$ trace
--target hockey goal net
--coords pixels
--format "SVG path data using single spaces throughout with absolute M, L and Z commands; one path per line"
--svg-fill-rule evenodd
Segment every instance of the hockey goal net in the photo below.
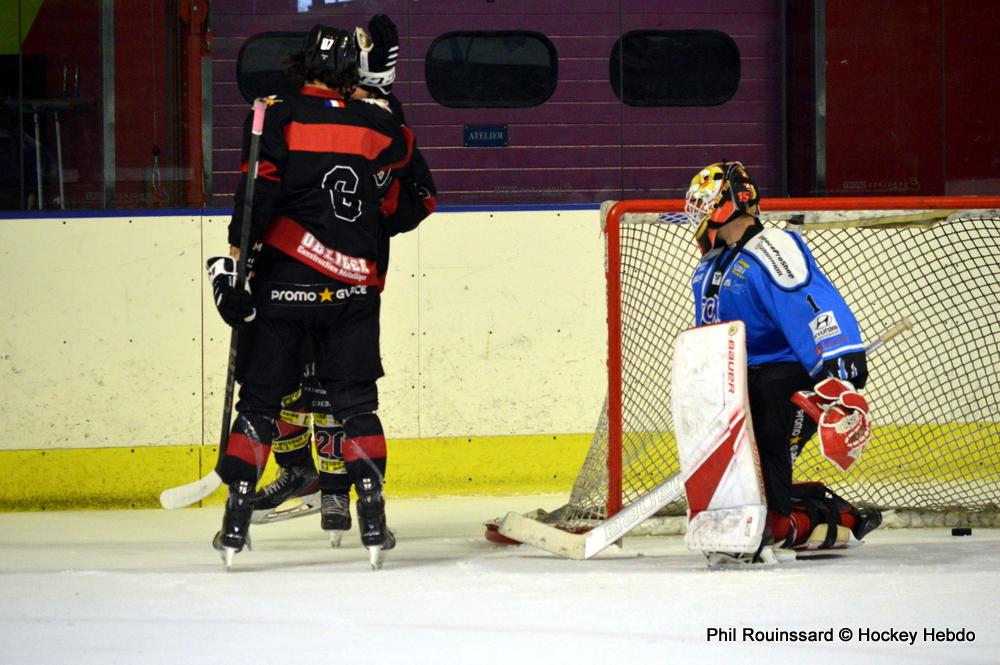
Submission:
M 862 459 L 844 474 L 821 457 L 813 440 L 795 463 L 795 480 L 820 480 L 855 504 L 883 508 L 891 525 L 1000 525 L 1000 209 L 1000 197 L 887 198 L 763 200 L 761 207 L 764 224 L 797 225 L 821 266 L 855 312 L 867 342 L 906 317 L 914 325 L 870 358 L 867 395 L 877 427 Z M 569 531 L 583 531 L 637 499 L 679 468 L 671 414 L 671 363 L 676 334 L 693 324 L 693 307 L 689 279 L 699 258 L 691 226 L 684 221 L 682 200 L 606 202 L 600 211 L 606 240 L 608 348 L 608 394 L 590 448 L 565 507 L 533 516 Z M 675 532 L 683 528 L 683 519 L 653 519 L 636 532 Z M 685 506 L 678 501 L 660 515 L 684 515 Z

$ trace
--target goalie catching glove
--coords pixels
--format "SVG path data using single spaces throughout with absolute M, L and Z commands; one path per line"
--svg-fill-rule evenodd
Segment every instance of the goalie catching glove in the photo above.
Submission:
M 871 437 L 872 423 L 867 402 L 854 388 L 850 382 L 831 377 L 819 382 L 812 391 L 798 391 L 790 399 L 817 423 L 821 452 L 825 458 L 844 472 L 859 459 L 865 446 Z
M 208 258 L 207 271 L 212 284 L 214 301 L 223 320 L 229 325 L 233 327 L 241 326 L 254 320 L 256 313 L 250 288 L 249 279 L 247 279 L 242 290 L 236 289 L 236 260 L 230 256 L 221 255 Z

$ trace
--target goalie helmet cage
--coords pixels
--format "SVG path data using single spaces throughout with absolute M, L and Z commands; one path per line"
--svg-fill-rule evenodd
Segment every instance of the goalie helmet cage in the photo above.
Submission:
M 974 524 L 1000 526 L 1000 357 L 996 322 L 1000 317 L 1000 197 L 765 199 L 761 205 L 763 223 L 798 227 L 819 263 L 857 315 L 866 342 L 907 316 L 914 326 L 871 359 L 866 390 L 876 427 L 862 459 L 847 472 L 840 472 L 822 458 L 815 440 L 807 444 L 795 465 L 796 481 L 820 480 L 856 505 L 892 510 L 886 524 L 901 526 Z M 694 323 L 689 279 L 699 259 L 692 227 L 686 223 L 679 200 L 606 201 L 601 210 L 606 252 L 608 347 L 608 394 L 588 453 L 573 486 L 569 503 L 540 520 L 577 533 L 613 514 L 679 469 L 671 413 L 670 389 L 673 346 L 677 333 Z M 650 520 L 638 533 L 675 533 L 683 530 L 683 519 Z M 685 505 L 679 500 L 659 515 L 684 515 Z

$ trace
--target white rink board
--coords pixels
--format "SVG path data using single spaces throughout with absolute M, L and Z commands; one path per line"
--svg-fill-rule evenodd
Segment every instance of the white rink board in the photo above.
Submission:
M 3 405 L 1 449 L 22 449 L 189 444 L 201 441 L 201 245 L 199 216 L 168 217 L 0 220 L 0 286 L 5 294 L 0 305 L 0 401 Z
M 226 251 L 226 217 L 173 216 L 3 220 L 0 224 L 0 282 L 5 292 L 0 354 L 4 411 L 0 449 L 27 449 L 210 444 L 217 443 L 230 330 L 217 317 L 204 274 L 205 257 Z M 382 419 L 391 438 L 591 432 L 603 399 L 605 349 L 603 247 L 596 210 L 579 211 L 436 213 L 415 232 L 394 239 L 382 317 L 382 355 L 387 375 L 379 382 Z

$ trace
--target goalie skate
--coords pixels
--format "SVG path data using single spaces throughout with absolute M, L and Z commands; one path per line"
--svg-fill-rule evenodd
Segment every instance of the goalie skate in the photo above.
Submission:
M 253 511 L 252 524 L 271 523 L 309 515 L 320 511 L 321 497 L 319 490 L 319 476 L 315 469 L 307 466 L 284 467 L 276 479 L 258 491 L 253 498 Z
M 796 560 L 796 552 L 786 549 L 778 548 L 771 546 L 764 546 L 758 552 L 750 553 L 705 552 L 709 569 L 724 568 L 734 566 L 738 567 L 747 566 L 761 566 L 768 567 L 787 562 Z
M 855 512 L 855 523 L 852 529 L 842 525 L 831 526 L 826 524 L 822 524 L 816 527 L 805 542 L 795 547 L 798 552 L 805 554 L 833 550 L 853 548 L 864 544 L 863 538 L 882 523 L 882 513 L 876 509 L 860 509 Z

